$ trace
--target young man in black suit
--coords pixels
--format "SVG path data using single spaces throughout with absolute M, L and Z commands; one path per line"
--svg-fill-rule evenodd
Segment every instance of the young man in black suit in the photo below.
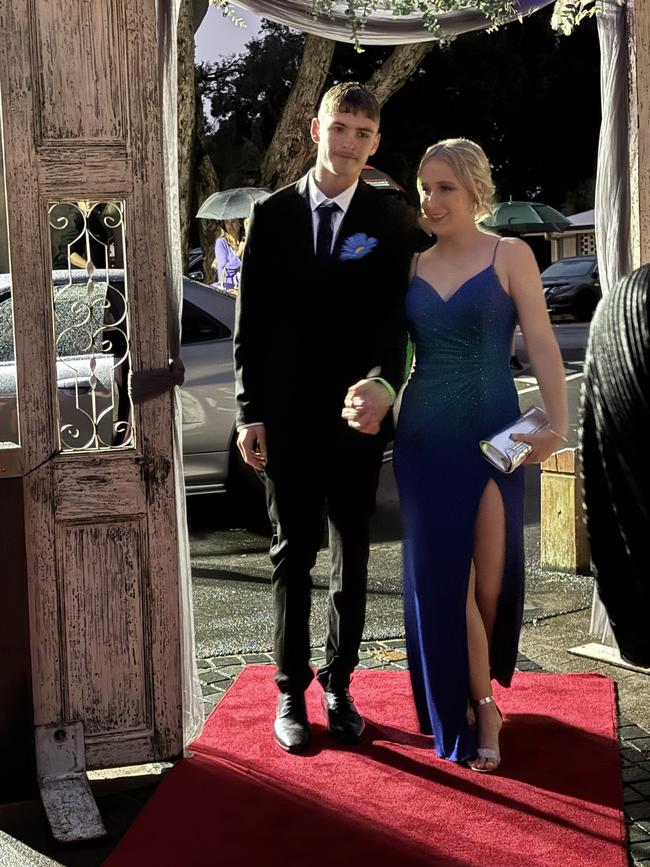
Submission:
M 348 691 L 350 676 L 356 665 L 364 625 L 369 544 L 368 519 L 373 510 L 383 451 L 391 433 L 391 407 L 404 376 L 406 334 L 403 305 L 416 229 L 414 220 L 402 202 L 361 182 L 360 171 L 379 145 L 379 106 L 373 95 L 357 83 L 345 83 L 328 90 L 311 125 L 311 136 L 318 146 L 316 165 L 306 176 L 254 206 L 242 266 L 234 345 L 239 448 L 245 462 L 266 474 L 267 501 L 273 532 L 270 554 L 273 567 L 276 679 L 280 692 L 274 730 L 275 741 L 286 751 L 299 752 L 307 746 L 310 733 L 303 694 L 311 680 L 309 626 L 311 575 L 322 536 L 323 517 L 327 513 L 332 564 L 328 608 L 329 623 L 325 663 L 318 672 L 330 734 L 344 742 L 357 743 L 365 727 Z

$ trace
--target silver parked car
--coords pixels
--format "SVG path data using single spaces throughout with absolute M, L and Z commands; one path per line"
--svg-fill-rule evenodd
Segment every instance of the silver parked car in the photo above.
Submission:
M 183 446 L 185 485 L 187 495 L 220 492 L 237 482 L 257 484 L 253 474 L 249 474 L 240 459 L 235 444 L 235 407 L 232 344 L 235 310 L 235 298 L 227 292 L 184 278 L 181 356 L 185 366 L 185 381 L 181 391 L 183 426 Z
M 232 342 L 235 308 L 235 298 L 224 291 L 184 278 L 181 355 L 186 369 L 185 382 L 181 391 L 183 426 L 184 472 L 187 495 L 218 493 L 235 487 L 258 500 L 263 500 L 263 488 L 255 474 L 243 465 L 235 445 L 235 410 Z M 101 418 L 99 436 L 103 444 L 115 443 L 115 423 L 128 417 L 128 403 L 121 383 L 126 381 L 124 368 L 121 375 L 114 374 L 114 361 L 123 353 L 118 332 L 104 329 L 102 339 L 109 333 L 110 350 L 106 351 L 106 341 L 89 348 L 86 331 L 69 327 L 68 321 L 83 302 L 88 277 L 86 271 L 72 271 L 72 283 L 68 271 L 53 271 L 57 339 L 57 382 L 59 386 L 62 440 L 72 447 L 83 445 L 92 435 L 92 426 L 87 420 L 84 401 L 89 399 L 88 381 L 93 372 L 97 380 L 94 397 L 101 404 L 98 413 Z M 11 275 L 0 275 L 0 442 L 14 442 L 17 433 L 15 371 L 11 309 Z M 123 271 L 110 271 L 110 289 L 100 282 L 95 284 L 112 298 L 113 321 L 124 290 Z M 103 311 L 112 309 L 99 300 L 94 309 Z M 66 440 L 68 430 L 75 430 L 75 440 Z

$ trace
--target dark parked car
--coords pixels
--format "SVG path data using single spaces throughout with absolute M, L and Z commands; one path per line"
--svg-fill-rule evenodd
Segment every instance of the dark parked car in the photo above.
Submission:
M 580 256 L 559 259 L 542 272 L 541 276 L 548 310 L 552 314 L 568 314 L 581 321 L 589 321 L 601 297 L 597 260 L 595 256 Z
M 186 276 L 193 280 L 205 282 L 203 252 L 201 247 L 196 247 L 189 250 Z

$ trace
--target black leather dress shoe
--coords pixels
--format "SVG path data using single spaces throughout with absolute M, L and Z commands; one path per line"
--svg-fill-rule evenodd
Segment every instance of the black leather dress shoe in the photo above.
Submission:
M 354 745 L 360 741 L 365 727 L 365 722 L 357 710 L 347 688 L 324 690 L 322 703 L 328 722 L 328 730 L 333 737 L 342 742 Z
M 308 722 L 305 701 L 303 693 L 280 693 L 273 730 L 275 740 L 279 746 L 287 752 L 296 753 L 304 751 L 308 745 L 310 738 L 310 727 Z

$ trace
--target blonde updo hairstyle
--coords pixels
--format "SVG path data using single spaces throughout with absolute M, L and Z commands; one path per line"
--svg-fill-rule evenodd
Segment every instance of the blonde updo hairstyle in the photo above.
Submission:
M 456 176 L 460 184 L 464 187 L 475 202 L 475 221 L 477 222 L 493 213 L 495 188 L 488 159 L 482 148 L 473 141 L 463 138 L 452 138 L 440 141 L 429 147 L 421 159 L 418 169 L 418 186 L 420 186 L 420 176 L 423 166 L 433 158 L 444 160 L 450 167 Z

